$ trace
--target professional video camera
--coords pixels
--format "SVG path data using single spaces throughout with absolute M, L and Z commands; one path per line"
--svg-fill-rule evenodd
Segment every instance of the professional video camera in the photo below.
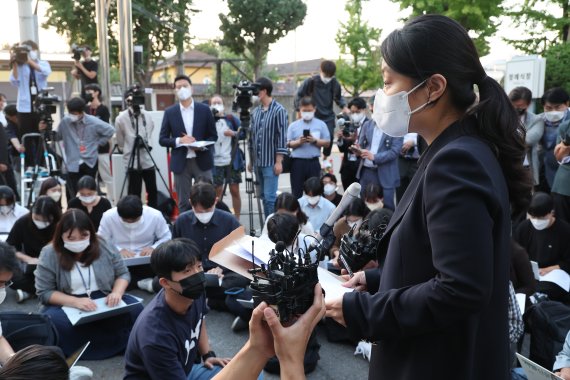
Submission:
M 15 62 L 19 65 L 21 65 L 25 64 L 28 60 L 28 53 L 32 50 L 31 46 L 23 44 L 15 44 L 11 49 L 11 53 L 14 57 Z
M 336 126 L 338 127 L 342 127 L 342 133 L 344 137 L 349 137 L 351 134 L 356 132 L 358 127 L 351 119 L 349 115 L 342 113 L 341 113 L 336 116 Z
M 125 100 L 128 106 L 132 106 L 135 115 L 140 115 L 141 106 L 144 106 L 145 102 L 145 94 L 137 83 L 127 90 Z
M 81 58 L 81 56 L 85 49 L 84 47 L 80 47 L 76 44 L 72 44 L 71 47 L 72 52 L 73 54 L 72 59 L 76 61 L 79 61 Z
M 48 126 L 48 131 L 50 130 L 53 123 L 52 115 L 56 113 L 57 109 L 56 104 L 62 100 L 57 95 L 53 94 L 54 88 L 52 87 L 47 87 L 42 89 L 35 99 L 34 104 L 34 108 L 35 112 L 39 115 L 41 121 L 44 121 Z
M 307 251 L 302 258 L 300 252 L 297 259 L 292 252 L 284 253 L 286 246 L 282 241 L 276 243 L 275 248 L 270 253 L 270 259 L 266 267 L 263 263 L 260 269 L 249 269 L 253 276 L 253 280 L 250 285 L 255 306 L 265 301 L 270 307 L 274 308 L 282 323 L 286 323 L 292 321 L 294 317 L 307 311 L 313 303 L 314 287 L 318 281 L 318 262 L 312 263 L 310 255 Z M 257 274 L 262 273 L 264 277 Z
M 260 86 L 258 83 L 252 83 L 246 80 L 242 80 L 238 85 L 232 85 L 235 90 L 235 94 L 234 99 L 232 105 L 232 111 L 236 112 L 240 109 L 240 115 L 246 116 L 249 115 L 249 110 L 252 106 L 252 96 L 259 94 Z
M 345 269 L 351 274 L 360 270 L 370 261 L 376 259 L 376 252 L 379 241 L 383 236 L 386 230 L 389 220 L 389 216 L 384 216 L 380 224 L 370 229 L 370 220 L 368 219 L 363 222 L 357 235 L 354 227 L 347 233 L 342 236 L 339 254 L 339 258 L 338 262 L 341 267 Z

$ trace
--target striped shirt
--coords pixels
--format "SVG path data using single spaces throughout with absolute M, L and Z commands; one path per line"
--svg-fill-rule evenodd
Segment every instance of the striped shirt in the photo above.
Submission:
M 262 104 L 254 109 L 251 119 L 251 127 L 253 147 L 256 153 L 256 166 L 261 167 L 273 166 L 275 162 L 275 158 L 276 154 L 288 155 L 288 151 L 286 147 L 286 132 L 288 124 L 288 115 L 286 109 L 276 101 L 272 100 L 267 110 L 263 110 Z

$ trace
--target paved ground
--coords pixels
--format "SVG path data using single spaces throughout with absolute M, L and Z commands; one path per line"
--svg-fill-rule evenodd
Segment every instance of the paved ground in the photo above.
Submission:
M 323 327 L 317 327 L 318 339 L 321 346 L 320 353 L 321 359 L 316 370 L 307 376 L 308 379 L 316 380 L 325 379 L 363 379 L 367 377 L 368 367 L 368 362 L 360 356 L 353 356 L 355 347 L 351 345 L 329 343 L 325 337 Z M 209 336 L 212 348 L 220 356 L 233 356 L 247 340 L 248 332 L 233 333 L 230 328 L 233 316 L 228 313 L 212 311 L 207 316 Z M 120 356 L 101 361 L 81 361 L 80 364 L 91 368 L 94 372 L 94 379 L 103 380 L 109 380 L 122 379 L 123 369 L 123 357 Z M 29 300 L 22 304 L 17 304 L 15 294 L 12 290 L 8 290 L 8 296 L 1 309 L 5 311 L 15 310 L 29 312 L 37 312 L 39 308 L 37 299 Z M 248 201 L 244 186 L 242 183 L 242 216 L 240 220 L 248 232 L 250 228 L 248 212 Z M 279 182 L 279 191 L 290 191 L 289 175 L 281 175 Z M 258 216 L 257 200 L 253 199 L 254 211 L 254 227 L 259 235 L 261 229 Z M 136 290 L 129 293 L 144 299 L 145 305 L 153 296 L 142 291 Z M 340 155 L 337 153 L 333 155 L 334 166 L 337 172 L 340 165 Z M 232 207 L 228 190 L 228 194 L 224 199 L 228 206 Z M 279 379 L 276 375 L 265 374 L 266 379 Z

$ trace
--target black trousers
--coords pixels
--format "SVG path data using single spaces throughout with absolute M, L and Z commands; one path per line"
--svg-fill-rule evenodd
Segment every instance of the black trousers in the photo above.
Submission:
M 74 198 L 78 190 L 77 184 L 81 177 L 88 175 L 96 179 L 98 165 L 95 163 L 94 167 L 90 168 L 87 164 L 83 163 L 79 167 L 79 172 L 69 172 L 68 175 L 70 196 Z
M 309 159 L 293 158 L 291 160 L 290 180 L 292 189 L 292 193 L 298 200 L 303 194 L 303 185 L 305 181 L 309 178 L 314 177 L 320 177 L 320 169 L 319 157 Z
M 356 177 L 356 174 L 358 170 L 359 165 L 359 161 L 350 161 L 346 158 L 347 159 L 343 159 L 343 163 L 340 171 L 343 188 L 345 190 L 353 183 L 358 181 Z
M 28 113 L 18 113 L 18 137 L 25 147 L 25 167 L 38 165 L 41 166 L 45 166 L 45 160 L 43 156 L 43 141 L 39 138 L 28 138 L 24 141 L 22 141 L 22 137 L 26 134 L 31 133 L 39 133 L 39 127 L 38 127 L 40 119 L 38 114 L 34 112 Z
M 556 217 L 570 223 L 570 196 L 566 196 L 561 194 L 555 193 L 551 193 L 553 198 Z
M 329 131 L 330 138 L 330 142 L 329 147 L 327 147 L 323 148 L 323 155 L 327 157 L 330 156 L 333 144 L 334 137 L 335 121 L 334 117 L 332 120 L 326 121 L 325 122 Z
M 139 170 L 133 169 L 129 170 L 129 177 L 128 194 L 140 196 L 142 189 L 142 181 L 144 180 L 146 190 L 148 197 L 148 206 L 156 209 L 158 205 L 157 196 L 157 191 L 155 167 L 149 169 Z

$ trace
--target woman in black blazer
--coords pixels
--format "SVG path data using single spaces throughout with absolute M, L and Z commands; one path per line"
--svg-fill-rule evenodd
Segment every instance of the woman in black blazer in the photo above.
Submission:
M 346 285 L 368 291 L 347 293 L 340 299 L 327 299 L 327 315 L 347 327 L 353 338 L 370 340 L 374 342 L 370 367 L 370 379 L 509 379 L 509 351 L 507 313 L 510 248 L 510 216 L 521 211 L 529 198 L 531 182 L 522 166 L 524 151 L 524 130 L 504 91 L 497 82 L 486 75 L 470 37 L 458 23 L 444 16 L 424 15 L 410 21 L 401 29 L 390 34 L 382 44 L 384 88 L 376 96 L 373 118 L 385 134 L 400 136 L 409 131 L 419 133 L 430 145 L 419 160 L 419 168 L 398 206 L 377 251 L 380 269 L 357 273 Z M 474 91 L 474 84 L 479 88 L 479 102 Z

